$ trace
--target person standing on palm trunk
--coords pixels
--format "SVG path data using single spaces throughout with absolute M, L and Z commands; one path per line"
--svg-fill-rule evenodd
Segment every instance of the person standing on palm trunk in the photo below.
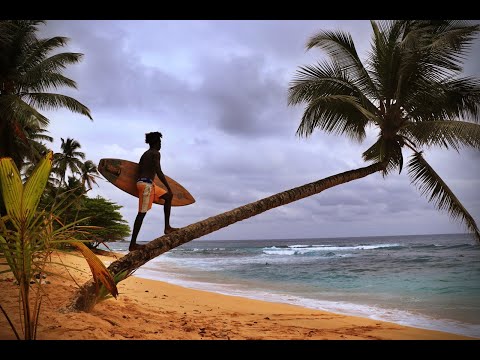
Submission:
M 150 148 L 144 152 L 139 161 L 139 173 L 137 182 L 137 186 L 139 202 L 139 209 L 134 224 L 131 241 L 129 247 L 129 251 L 140 250 L 145 246 L 136 244 L 136 240 L 146 214 L 151 208 L 155 197 L 161 198 L 165 200 L 164 208 L 165 224 L 164 233 L 168 234 L 179 229 L 170 226 L 170 214 L 173 195 L 170 187 L 161 169 L 160 160 L 160 154 L 162 133 L 158 132 L 151 132 L 146 134 L 145 138 L 145 142 L 150 145 Z M 154 180 L 156 174 L 168 190 L 158 194 L 159 190 L 155 188 Z

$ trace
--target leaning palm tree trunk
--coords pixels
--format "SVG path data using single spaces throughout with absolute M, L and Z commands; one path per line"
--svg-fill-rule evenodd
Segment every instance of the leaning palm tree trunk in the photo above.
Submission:
M 130 274 L 150 260 L 172 249 L 190 241 L 235 223 L 272 209 L 319 193 L 329 188 L 361 178 L 385 169 L 386 163 L 376 163 L 369 166 L 341 173 L 298 187 L 285 191 L 206 219 L 182 228 L 175 232 L 159 237 L 148 243 L 144 249 L 132 252 L 111 264 L 108 269 L 114 277 L 120 274 Z M 70 306 L 71 311 L 90 311 L 96 305 L 96 283 L 91 279 L 78 290 Z

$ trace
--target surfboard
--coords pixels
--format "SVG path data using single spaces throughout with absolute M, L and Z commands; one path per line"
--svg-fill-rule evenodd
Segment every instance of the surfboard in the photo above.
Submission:
M 128 160 L 112 158 L 105 158 L 100 160 L 98 170 L 108 181 L 118 188 L 138 198 L 138 196 L 136 184 L 138 177 L 139 164 Z M 195 202 L 194 198 L 180 183 L 165 175 L 173 194 L 172 206 L 184 206 L 189 205 Z M 156 190 L 158 189 L 157 194 L 164 194 L 166 191 L 166 187 L 157 176 L 155 176 L 154 183 Z M 164 200 L 156 196 L 154 199 L 154 203 L 164 205 Z

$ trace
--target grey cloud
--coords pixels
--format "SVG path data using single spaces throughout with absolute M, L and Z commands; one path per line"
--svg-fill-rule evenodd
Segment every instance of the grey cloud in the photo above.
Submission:
M 78 80 L 79 91 L 66 90 L 67 94 L 75 97 L 90 107 L 94 116 L 107 109 L 120 113 L 127 107 L 158 116 L 167 116 L 167 109 L 176 108 L 180 120 L 183 116 L 185 122 L 193 118 L 195 122 L 218 126 L 221 131 L 230 134 L 271 136 L 284 129 L 285 117 L 281 114 L 286 102 L 286 86 L 271 74 L 264 74 L 265 60 L 262 56 L 235 56 L 225 59 L 214 58 L 200 54 L 194 70 L 203 80 L 201 86 L 195 89 L 185 82 L 158 69 L 142 64 L 139 55 L 129 52 L 127 47 L 128 35 L 125 31 L 116 31 L 121 26 L 113 21 L 113 27 L 100 26 L 100 32 L 96 27 L 100 25 L 95 22 L 54 22 L 48 34 L 63 33 L 73 39 L 71 47 L 81 49 L 85 56 L 81 64 L 73 66 L 67 70 L 67 75 Z M 118 121 L 127 121 L 120 116 Z
M 210 58 L 198 65 L 198 72 L 203 74 L 203 82 L 196 92 L 203 102 L 208 103 L 213 117 L 219 129 L 230 135 L 271 136 L 279 133 L 285 128 L 286 120 L 285 115 L 279 115 L 279 109 L 286 108 L 287 98 L 286 86 L 281 83 L 279 79 L 263 73 L 262 70 L 265 66 L 265 59 L 260 56 L 249 56 L 247 57 L 233 57 L 227 61 L 221 61 Z
M 51 21 L 48 28 L 48 35 L 64 35 L 71 38 L 69 49 L 73 51 L 80 49 L 84 56 L 80 64 L 73 65 L 66 70 L 66 74 L 78 82 L 78 91 L 65 90 L 64 92 L 87 104 L 91 109 L 93 114 L 102 110 L 108 109 L 118 112 L 122 109 L 129 108 L 141 109 L 158 114 L 164 112 L 165 108 L 176 104 L 177 94 L 184 92 L 189 88 L 181 81 L 159 70 L 143 65 L 138 54 L 129 52 L 126 46 L 127 40 L 127 33 L 121 30 L 120 24 L 108 21 L 108 25 L 101 22 L 91 21 L 84 22 L 76 21 L 65 22 Z

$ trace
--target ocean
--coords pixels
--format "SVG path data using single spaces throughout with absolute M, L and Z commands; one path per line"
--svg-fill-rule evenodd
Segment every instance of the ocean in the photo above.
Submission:
M 191 288 L 261 300 L 299 305 L 304 307 L 392 322 L 404 325 L 465 335 L 480 338 L 480 246 L 469 234 L 446 234 L 440 235 L 360 237 L 340 238 L 261 240 L 195 240 L 169 251 L 150 261 L 135 272 L 136 276 L 150 279 L 159 280 Z M 108 243 L 109 249 L 126 253 L 129 242 Z

